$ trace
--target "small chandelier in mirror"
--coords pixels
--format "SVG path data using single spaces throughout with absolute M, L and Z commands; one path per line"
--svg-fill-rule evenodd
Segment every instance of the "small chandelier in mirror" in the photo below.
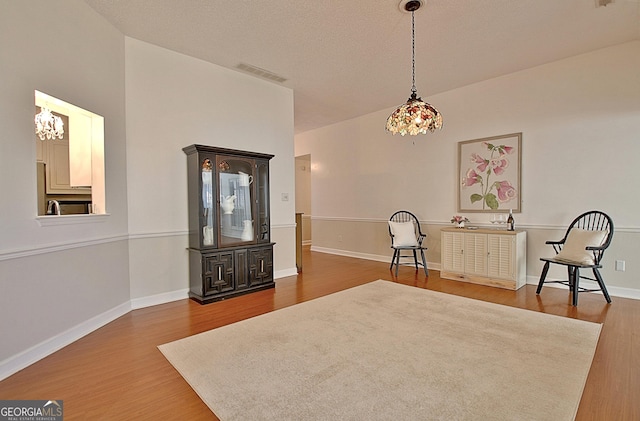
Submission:
M 417 90 L 415 84 L 415 27 L 414 12 L 421 7 L 423 1 L 415 0 L 407 1 L 403 0 L 400 5 L 406 12 L 411 12 L 412 26 L 412 83 L 411 94 L 407 102 L 399 106 L 389 117 L 386 124 L 386 130 L 394 134 L 398 133 L 403 136 L 407 134 L 412 135 L 425 134 L 429 131 L 432 132 L 436 129 L 441 129 L 443 124 L 442 116 L 435 107 L 427 103 L 417 96 Z
M 35 117 L 35 132 L 41 140 L 58 138 L 62 140 L 64 133 L 64 124 L 61 118 L 52 114 L 52 113 L 47 107 L 42 107 L 40 112 Z

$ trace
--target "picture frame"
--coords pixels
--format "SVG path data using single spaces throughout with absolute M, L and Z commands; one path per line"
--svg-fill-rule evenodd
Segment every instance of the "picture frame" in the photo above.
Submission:
M 521 178 L 522 132 L 458 142 L 458 211 L 470 213 L 496 213 L 507 212 L 511 209 L 515 213 L 521 212 Z

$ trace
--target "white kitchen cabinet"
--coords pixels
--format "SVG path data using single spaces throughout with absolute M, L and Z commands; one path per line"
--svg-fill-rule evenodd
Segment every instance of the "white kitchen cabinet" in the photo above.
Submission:
M 46 143 L 36 138 L 36 162 L 41 163 L 42 163 L 46 162 L 46 157 L 45 155 L 46 151 L 45 147 Z
M 90 115 L 75 113 L 70 116 L 68 149 L 69 169 L 69 175 L 70 185 L 76 188 L 79 186 L 84 187 L 88 187 L 92 185 L 92 119 Z
M 46 160 L 46 194 L 91 194 L 91 186 L 71 186 L 70 172 L 69 141 L 64 139 L 61 140 L 57 139 L 55 140 L 46 140 L 45 146 L 47 159 Z
M 441 233 L 441 277 L 449 279 L 516 290 L 526 284 L 526 231 L 506 231 L 486 229 L 473 230 L 454 228 L 442 228 Z

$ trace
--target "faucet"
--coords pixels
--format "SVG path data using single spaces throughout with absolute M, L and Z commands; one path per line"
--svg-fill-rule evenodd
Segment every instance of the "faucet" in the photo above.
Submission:
M 48 203 L 47 214 L 50 215 L 61 215 L 59 202 L 56 200 L 49 200 Z

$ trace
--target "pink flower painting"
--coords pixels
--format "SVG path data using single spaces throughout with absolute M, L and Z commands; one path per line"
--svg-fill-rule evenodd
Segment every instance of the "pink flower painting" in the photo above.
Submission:
M 463 189 L 474 189 L 477 191 L 470 194 L 470 203 L 482 202 L 482 209 L 487 209 L 495 210 L 499 208 L 501 204 L 506 203 L 517 198 L 517 191 L 510 181 L 504 179 L 500 180 L 499 177 L 504 176 L 510 162 L 509 155 L 514 154 L 514 147 L 505 145 L 495 145 L 486 141 L 481 143 L 483 149 L 486 148 L 486 153 L 471 153 L 468 158 L 471 165 L 462 177 L 461 184 Z M 492 178 L 498 178 L 498 180 L 492 180 Z

